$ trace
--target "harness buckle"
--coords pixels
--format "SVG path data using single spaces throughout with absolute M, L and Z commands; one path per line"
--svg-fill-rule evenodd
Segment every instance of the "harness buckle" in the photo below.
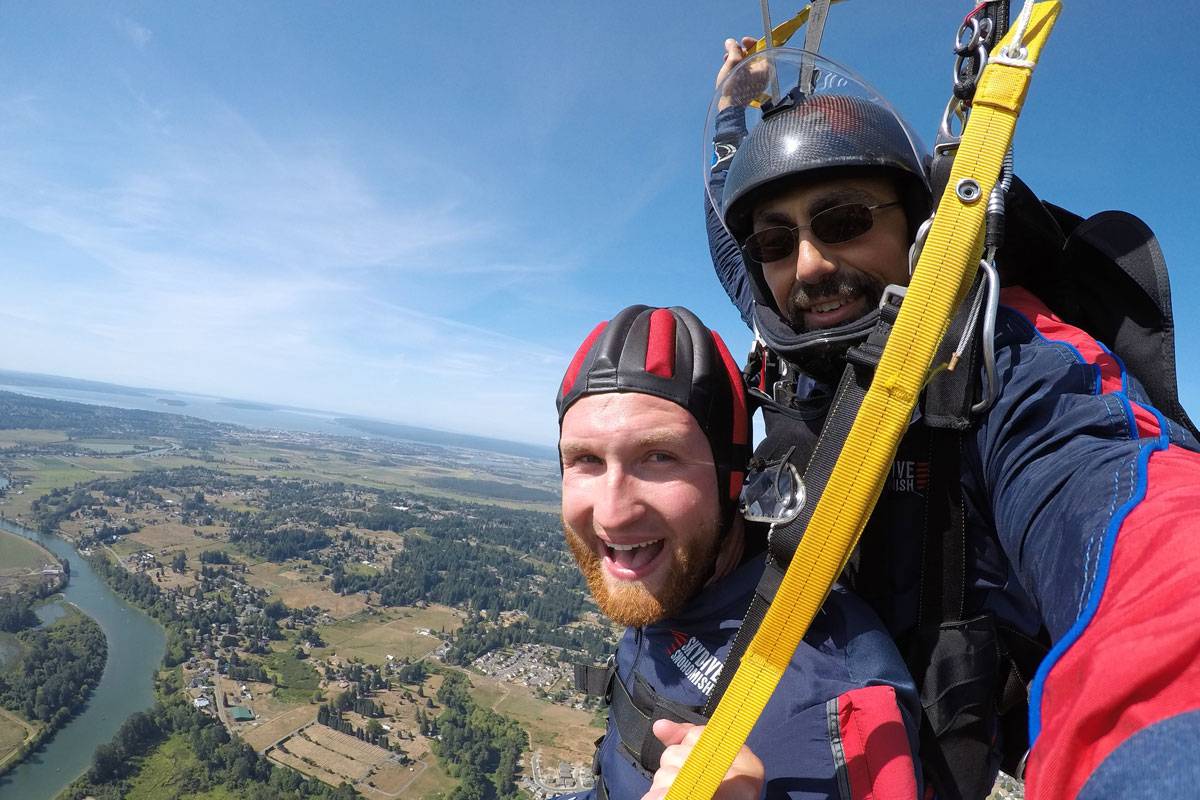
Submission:
M 907 287 L 895 284 L 889 284 L 884 289 L 879 304 L 880 309 L 891 306 L 897 309 L 901 306 L 902 302 L 906 296 L 907 291 Z

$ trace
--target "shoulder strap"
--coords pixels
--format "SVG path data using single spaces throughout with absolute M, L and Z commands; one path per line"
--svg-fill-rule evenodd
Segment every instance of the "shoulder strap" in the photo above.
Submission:
M 704 712 L 711 716 L 731 682 L 752 640 L 762 624 L 783 580 L 784 575 L 799 545 L 818 498 L 824 490 L 871 383 L 874 372 L 898 315 L 902 294 L 888 294 L 881 306 L 878 321 L 865 342 L 847 352 L 848 363 L 818 440 L 803 474 L 808 501 L 796 519 L 778 529 L 773 528 L 768 538 L 768 551 L 764 570 L 746 615 L 736 635 Z
M 574 663 L 574 686 L 576 690 L 589 696 L 602 698 L 606 704 L 611 702 L 612 683 L 615 675 L 615 659 L 611 656 L 605 665 L 595 665 L 583 663 Z

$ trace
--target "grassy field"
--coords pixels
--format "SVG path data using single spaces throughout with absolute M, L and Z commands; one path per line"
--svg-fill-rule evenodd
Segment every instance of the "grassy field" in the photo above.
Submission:
M 444 772 L 437 760 L 432 754 L 428 754 L 415 765 L 412 765 L 414 777 L 411 783 L 404 787 L 401 797 L 408 798 L 428 798 L 440 793 L 449 793 L 459 782 Z
M 11 471 L 14 482 L 19 484 L 30 480 L 30 485 L 24 488 L 22 495 L 12 491 L 7 494 L 4 515 L 9 517 L 28 518 L 31 512 L 30 507 L 34 500 L 54 489 L 71 486 L 80 481 L 92 480 L 100 476 L 95 472 L 79 467 L 60 458 L 44 456 L 17 459 L 12 462 Z
M 593 713 L 549 702 L 535 697 L 531 688 L 504 682 L 472 673 L 469 679 L 474 687 L 471 693 L 478 703 L 515 720 L 529 733 L 531 749 L 543 751 L 546 758 L 576 763 L 589 763 L 594 749 L 594 742 L 603 730 L 603 721 L 598 727 Z
M 65 441 L 69 438 L 66 433 L 61 431 L 34 429 L 5 429 L 0 432 L 0 449 L 10 449 L 25 445 L 42 445 Z
M 323 609 L 336 619 L 346 618 L 363 611 L 366 606 L 365 598 L 358 594 L 343 596 L 333 593 L 328 587 L 328 582 L 318 580 L 321 569 L 297 562 L 281 564 L 263 561 L 248 568 L 251 583 L 270 592 L 273 599 L 280 599 L 291 608 L 302 608 L 314 605 Z
M 365 662 L 380 665 L 386 663 L 388 654 L 397 659 L 405 658 L 416 659 L 425 656 L 440 646 L 439 631 L 444 627 L 448 633 L 462 626 L 460 617 L 447 608 L 433 607 L 427 609 L 385 609 L 372 613 L 363 613 L 317 629 L 328 646 L 314 651 L 321 657 L 335 652 L 341 659 L 360 658 Z M 417 628 L 428 628 L 433 635 L 416 634 Z
M 261 752 L 283 737 L 316 720 L 317 709 L 316 705 L 294 706 L 279 712 L 267 719 L 266 714 L 271 712 L 260 702 L 253 702 L 251 705 L 260 717 L 260 722 L 256 726 L 244 728 L 241 732 L 242 738 L 252 747 Z
M 201 764 L 182 734 L 175 734 L 170 737 L 144 759 L 136 776 L 132 781 L 125 800 L 155 800 L 166 797 L 174 797 L 180 788 L 182 781 L 188 777 L 188 772 L 198 772 Z
M 305 661 L 299 659 L 290 651 L 282 651 L 271 654 L 264 659 L 265 667 L 272 676 L 276 678 L 277 684 L 275 695 L 281 702 L 299 704 L 309 702 L 313 694 L 319 687 L 319 677 L 315 669 Z
M 56 564 L 57 560 L 46 550 L 37 544 L 21 536 L 4 531 L 0 531 L 0 575 L 12 573 L 23 574 L 31 570 L 38 570 L 46 564 Z

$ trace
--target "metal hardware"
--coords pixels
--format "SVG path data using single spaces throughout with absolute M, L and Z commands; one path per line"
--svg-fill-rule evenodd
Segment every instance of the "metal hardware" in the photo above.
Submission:
M 980 268 L 986 276 L 987 300 L 983 306 L 982 347 L 986 381 L 981 401 L 972 406 L 971 413 L 982 414 L 989 410 L 996 400 L 999 389 L 996 376 L 995 351 L 994 341 L 996 320 L 1000 297 L 1000 279 L 994 264 L 994 251 L 988 257 L 980 261 Z
M 914 272 L 917 263 L 926 241 L 934 220 L 936 214 L 931 214 L 931 216 L 920 225 L 916 233 L 914 241 L 910 246 L 908 254 L 909 273 L 910 277 Z
M 955 191 L 960 200 L 968 204 L 972 204 L 980 199 L 982 193 L 978 182 L 970 178 L 962 178 L 956 185 Z
M 899 308 L 906 295 L 907 287 L 894 284 L 889 284 L 883 291 L 879 304 L 879 309 L 891 305 Z

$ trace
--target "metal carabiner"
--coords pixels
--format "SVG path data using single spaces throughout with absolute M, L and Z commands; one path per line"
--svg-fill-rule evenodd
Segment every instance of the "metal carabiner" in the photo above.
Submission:
M 954 51 L 958 56 L 966 55 L 982 46 L 986 46 L 986 41 L 991 35 L 993 28 L 993 21 L 989 18 L 969 17 L 960 28 L 955 40 Z M 970 37 L 964 44 L 963 33 L 971 33 Z
M 961 140 L 961 133 L 965 126 L 969 113 L 965 104 L 960 98 L 952 95 L 943 114 L 934 148 L 935 156 L 958 146 Z M 954 132 L 951 121 L 953 117 L 958 119 L 958 133 Z
M 987 286 L 987 299 L 983 307 L 983 317 L 981 334 L 983 358 L 987 385 L 983 388 L 982 399 L 971 407 L 972 414 L 982 414 L 989 410 L 997 398 L 999 389 L 996 376 L 995 351 L 995 327 L 1000 297 L 1000 279 L 993 260 L 981 259 L 980 268 L 985 274 Z
M 912 276 L 922 251 L 935 218 L 936 214 L 931 214 L 919 227 L 913 242 L 909 249 L 908 254 L 909 275 Z

